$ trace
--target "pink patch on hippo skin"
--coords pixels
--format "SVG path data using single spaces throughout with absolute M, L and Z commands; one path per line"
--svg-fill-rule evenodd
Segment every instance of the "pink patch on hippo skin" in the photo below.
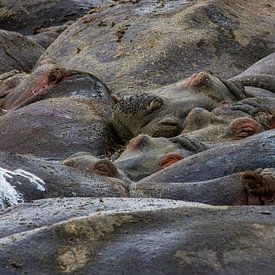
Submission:
M 183 159 L 184 157 L 181 155 L 177 153 L 168 153 L 166 154 L 165 154 L 162 160 L 160 165 L 161 167 L 161 169 L 163 169 Z
M 15 88 L 5 99 L 2 105 L 2 108 L 11 111 L 18 109 L 31 103 L 39 100 L 42 96 L 46 94 L 47 92 L 46 88 L 50 85 L 56 83 L 66 77 L 66 71 L 64 68 L 60 68 L 55 65 L 46 63 L 40 67 L 30 75 Z
M 192 78 L 193 74 L 192 76 L 185 79 L 179 82 L 178 83 L 177 87 L 179 90 L 180 91 L 188 89 L 189 85 L 190 85 Z

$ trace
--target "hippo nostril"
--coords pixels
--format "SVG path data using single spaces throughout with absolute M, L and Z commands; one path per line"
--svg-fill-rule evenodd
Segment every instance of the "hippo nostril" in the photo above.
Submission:
M 147 109 L 148 113 L 150 113 L 160 108 L 163 104 L 163 102 L 161 98 L 155 98 L 150 101 Z

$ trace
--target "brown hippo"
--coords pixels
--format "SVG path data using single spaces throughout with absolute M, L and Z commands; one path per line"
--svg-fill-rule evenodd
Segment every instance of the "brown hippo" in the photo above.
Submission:
M 46 49 L 59 35 L 59 34 L 67 28 L 72 22 L 68 22 L 62 25 L 49 27 L 47 28 L 39 28 L 34 31 L 32 35 L 26 36 L 29 38 L 33 40 L 41 46 Z
M 126 95 L 114 106 L 114 110 L 112 114 L 113 124 L 122 140 L 126 141 L 136 136 L 142 132 L 154 137 L 164 136 L 162 137 L 170 137 L 178 135 L 183 129 L 185 118 L 194 107 L 199 107 L 204 108 L 210 111 L 219 106 L 231 104 L 246 97 L 240 88 L 237 93 L 232 89 L 224 85 L 221 79 L 208 72 L 200 72 L 182 81 L 147 93 L 131 95 Z
M 113 91 L 119 94 L 134 92 L 146 92 L 159 87 L 176 82 L 196 72 L 209 69 L 225 78 L 229 78 L 239 73 L 258 60 L 274 51 L 274 40 L 275 28 L 274 7 L 269 0 L 260 1 L 254 0 L 248 2 L 244 0 L 221 1 L 217 0 L 195 1 L 175 0 L 169 1 L 142 0 L 138 1 L 118 1 L 114 4 L 95 10 L 81 18 L 58 37 L 56 41 L 47 49 L 42 59 L 51 57 L 70 69 L 85 71 L 101 77 L 102 81 Z
M 150 182 L 134 183 L 130 185 L 130 197 L 151 197 L 167 199 L 174 199 L 188 201 L 204 203 L 215 205 L 252 205 L 275 204 L 275 172 L 274 168 L 268 168 L 266 169 L 258 169 L 254 171 L 247 171 L 209 180 L 192 182 Z
M 78 170 L 83 171 L 86 173 L 100 176 L 116 178 L 123 180 L 127 185 L 133 182 L 126 176 L 125 177 L 124 169 L 122 170 L 117 167 L 116 166 L 111 160 L 106 158 L 102 159 L 95 157 L 91 154 L 87 152 L 79 152 L 77 153 L 72 155 L 65 159 L 62 163 L 67 166 L 72 167 Z
M 31 204 L 25 204 L 10 208 L 1 213 L 0 252 L 0 274 L 7 274 L 63 274 L 171 274 L 274 274 L 275 221 L 274 220 L 275 210 L 273 206 L 239 207 L 211 206 L 170 200 L 105 198 L 100 199 L 82 198 L 65 198 L 59 199 L 40 200 Z
M 131 140 L 121 155 L 114 161 L 114 165 L 125 173 L 132 181 L 137 181 L 158 171 L 165 168 L 182 159 L 199 152 L 210 148 L 211 147 L 195 139 L 184 139 L 182 136 L 181 139 L 168 139 L 163 137 L 153 138 L 148 135 L 141 134 Z

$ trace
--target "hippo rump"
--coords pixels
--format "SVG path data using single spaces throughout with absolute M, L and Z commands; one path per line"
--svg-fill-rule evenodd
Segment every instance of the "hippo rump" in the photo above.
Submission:
M 155 274 L 203 274 L 207 273 L 216 274 L 248 274 L 255 273 L 274 274 L 274 268 L 274 207 L 265 206 L 255 207 L 216 207 L 170 200 L 146 199 L 119 199 L 114 198 L 90 199 L 69 198 L 59 199 L 39 200 L 32 204 L 23 204 L 2 211 L 0 225 L 2 229 L 0 233 L 0 274 L 22 274 L 26 273 L 35 274 L 39 273 L 44 274 L 115 274 L 142 274 L 146 273 Z
M 174 83 L 196 72 L 208 69 L 226 78 L 236 75 L 261 58 L 274 51 L 274 32 L 275 20 L 273 15 L 275 11 L 269 0 L 259 1 L 254 0 L 248 2 L 243 0 L 223 1 L 214 0 L 200 1 L 192 1 L 178 0 L 168 1 L 143 0 L 139 1 L 119 1 L 115 4 L 98 10 L 81 18 L 60 35 L 41 58 L 51 57 L 69 68 L 89 72 L 100 77 L 116 93 L 143 92 L 168 84 Z
M 63 159 L 71 155 L 80 151 L 86 151 L 91 153 L 95 156 L 105 156 L 112 153 L 119 143 L 119 139 L 115 133 L 110 120 L 110 106 L 92 99 L 69 97 L 55 98 L 39 101 L 17 110 L 6 114 L 0 118 L 1 131 L 0 136 L 1 141 L 0 146 L 0 151 L 28 154 L 32 154 L 41 157 L 55 159 Z

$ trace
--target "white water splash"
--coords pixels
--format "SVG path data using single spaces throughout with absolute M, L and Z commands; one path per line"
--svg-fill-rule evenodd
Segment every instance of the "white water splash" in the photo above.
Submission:
M 17 175 L 22 176 L 29 179 L 32 184 L 35 185 L 36 189 L 40 191 L 45 191 L 45 182 L 41 179 L 35 175 L 26 171 L 22 169 L 17 169 L 12 172 L 9 172 L 13 175 Z M 19 182 L 19 183 L 23 184 L 20 182 Z
M 7 179 L 13 179 L 13 176 L 20 176 L 26 179 L 32 184 L 34 185 L 37 190 L 41 191 L 45 191 L 45 183 L 43 180 L 36 176 L 22 169 L 18 169 L 13 171 L 8 170 L 0 167 L 0 209 L 9 206 L 16 205 L 16 204 L 24 202 L 24 199 L 21 193 L 16 190 L 14 186 L 11 185 Z M 22 186 L 22 182 L 18 181 L 16 182 Z

